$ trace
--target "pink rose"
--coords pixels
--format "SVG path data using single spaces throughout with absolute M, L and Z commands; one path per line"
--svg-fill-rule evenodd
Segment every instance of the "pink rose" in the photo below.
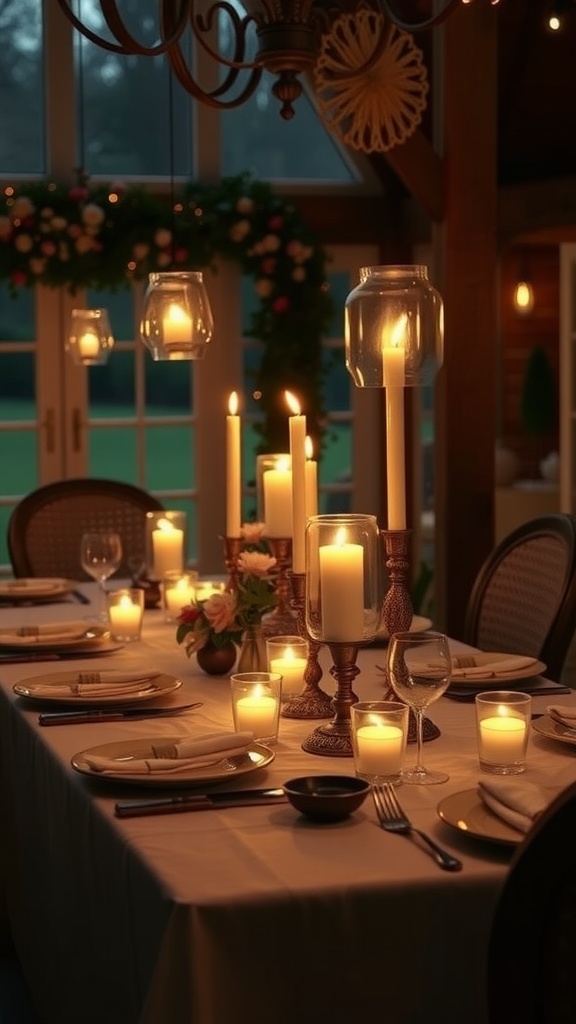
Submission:
M 219 633 L 227 629 L 231 628 L 234 621 L 236 610 L 236 595 L 230 592 L 226 592 L 221 594 L 214 594 L 203 603 L 203 611 L 204 615 L 214 632 Z

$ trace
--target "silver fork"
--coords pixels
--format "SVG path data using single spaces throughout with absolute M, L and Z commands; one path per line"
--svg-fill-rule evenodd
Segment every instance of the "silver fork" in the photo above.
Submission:
M 462 867 L 462 862 L 440 847 L 425 833 L 413 826 L 402 810 L 395 793 L 394 787 L 389 783 L 378 784 L 372 783 L 372 793 L 375 806 L 380 825 L 384 830 L 409 836 L 416 835 L 429 847 L 435 859 L 441 868 L 450 871 L 459 871 Z

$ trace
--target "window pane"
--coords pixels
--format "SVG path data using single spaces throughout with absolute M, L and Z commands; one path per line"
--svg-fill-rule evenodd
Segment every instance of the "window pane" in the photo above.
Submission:
M 134 297 L 132 290 L 124 290 L 116 292 L 93 290 L 89 290 L 87 294 L 87 308 L 102 308 L 108 311 L 111 328 L 115 341 L 134 341 L 135 331 Z
M 5 490 L 11 494 L 25 494 L 39 485 L 37 469 L 38 465 L 38 451 L 37 432 L 34 428 L 11 431 L 3 431 L 0 435 L 0 464 L 4 469 L 3 475 L 6 486 Z M 6 415 L 13 419 L 25 417 L 12 415 L 14 411 L 10 403 L 2 400 L 2 417 Z M 29 414 L 34 416 L 34 409 L 28 409 Z M 9 468 L 9 478 L 5 469 Z
M 177 82 L 165 57 L 138 57 L 110 53 L 75 32 L 75 54 L 77 85 L 84 101 L 78 127 L 80 139 L 79 163 L 92 174 L 117 178 L 124 176 L 192 176 L 191 145 L 191 98 Z M 142 5 L 142 0 L 125 0 L 121 6 L 121 16 L 129 32 L 145 46 L 152 46 L 158 38 L 157 4 Z M 102 37 L 112 39 L 98 5 L 81 5 L 81 20 Z M 190 53 L 190 41 L 186 38 L 183 42 L 185 52 Z
M 0 10 L 0 26 L 2 42 L 2 60 L 0 64 L 0 89 L 2 96 L 2 103 L 0 107 L 0 173 L 20 176 L 45 173 L 44 152 L 45 148 L 43 90 L 43 67 L 41 37 L 42 24 L 41 13 L 41 0 L 5 0 Z
M 165 425 L 156 427 L 147 427 L 145 431 L 146 446 L 147 488 L 156 491 L 175 489 L 189 489 L 195 486 L 196 476 L 194 432 L 188 425 L 172 426 Z
M 134 417 L 136 413 L 134 365 L 134 353 L 129 351 L 119 351 L 114 347 L 107 363 L 101 366 L 91 367 L 89 371 L 88 382 L 90 408 L 89 413 L 90 419 L 128 417 Z
M 172 362 L 166 361 L 154 362 L 146 353 L 145 363 L 146 412 L 150 415 L 182 415 L 191 413 L 193 408 L 193 394 L 191 376 L 192 371 L 187 368 L 193 364 L 186 362 Z
M 91 427 L 88 432 L 89 471 L 87 475 L 125 481 L 138 485 L 137 438 L 136 428 L 123 428 L 119 430 Z
M 6 283 L 1 281 L 0 286 L 0 342 L 5 341 L 32 341 L 34 337 L 34 292 L 30 289 L 19 289 L 16 293 L 11 294 Z

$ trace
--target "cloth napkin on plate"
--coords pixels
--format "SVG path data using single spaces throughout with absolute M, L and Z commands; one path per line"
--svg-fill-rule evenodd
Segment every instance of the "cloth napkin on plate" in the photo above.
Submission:
M 52 643 L 59 641 L 72 641 L 80 639 L 90 630 L 90 625 L 76 620 L 65 622 L 51 623 L 0 629 L 0 639 L 11 644 L 25 645 L 36 645 L 48 640 Z
M 509 674 L 514 673 L 525 668 L 529 670 L 530 666 L 535 665 L 537 661 L 535 657 L 493 652 L 481 652 L 452 657 L 452 679 L 469 678 L 505 677 Z
M 498 816 L 516 829 L 524 833 L 528 832 L 535 820 L 551 801 L 551 796 L 536 784 L 524 781 L 514 781 L 507 779 L 494 778 L 489 780 L 481 780 L 478 785 L 478 792 L 484 803 Z
M 161 673 L 155 672 L 120 672 L 112 670 L 105 670 L 94 672 L 80 672 L 70 678 L 71 674 L 54 674 L 51 681 L 35 684 L 30 696 L 61 697 L 85 697 L 90 700 L 100 697 L 119 696 L 133 694 L 152 688 L 153 681 Z
M 253 732 L 223 733 L 210 733 L 199 739 L 186 737 L 175 743 L 165 744 L 159 743 L 150 745 L 151 756 L 116 759 L 90 754 L 84 754 L 85 763 L 95 772 L 102 774 L 148 775 L 153 773 L 176 774 L 212 766 L 226 758 L 234 757 L 247 753 L 253 740 Z
M 576 731 L 576 707 L 568 705 L 551 705 L 546 708 L 546 712 L 553 721 L 563 725 Z

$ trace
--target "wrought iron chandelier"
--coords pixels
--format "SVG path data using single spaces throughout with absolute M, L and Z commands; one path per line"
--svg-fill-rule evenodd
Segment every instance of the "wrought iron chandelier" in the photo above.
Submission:
M 151 46 L 144 45 L 129 29 L 119 10 L 120 0 L 94 0 L 94 7 L 98 6 L 111 38 L 107 38 L 92 30 L 75 11 L 75 0 L 58 0 L 59 6 L 77 31 L 97 46 L 116 54 L 154 57 L 166 55 L 176 79 L 195 100 L 222 110 L 240 106 L 255 92 L 265 69 L 278 77 L 271 90 L 281 104 L 280 115 L 288 121 L 294 114 L 293 104 L 303 91 L 298 75 L 312 71 L 319 53 L 320 41 L 339 16 L 366 6 L 365 0 L 276 0 L 242 0 L 243 15 L 239 14 L 238 8 L 225 0 L 158 0 L 158 40 Z M 435 12 L 423 19 L 403 20 L 388 0 L 370 0 L 370 6 L 383 15 L 386 23 L 407 32 L 417 32 L 434 28 L 462 5 L 472 4 L 474 0 L 444 0 Z M 196 79 L 188 65 L 184 42 L 188 31 L 223 71 L 221 82 L 211 90 L 204 89 Z M 233 56 L 229 59 L 217 50 L 217 29 L 220 18 L 225 18 L 233 39 Z M 387 34 L 385 29 L 381 37 L 374 40 L 374 52 L 360 70 L 365 70 L 378 60 L 385 44 Z M 256 51 L 252 59 L 248 59 L 248 39 L 251 32 L 256 36 Z M 497 5 L 500 0 L 475 0 Z

